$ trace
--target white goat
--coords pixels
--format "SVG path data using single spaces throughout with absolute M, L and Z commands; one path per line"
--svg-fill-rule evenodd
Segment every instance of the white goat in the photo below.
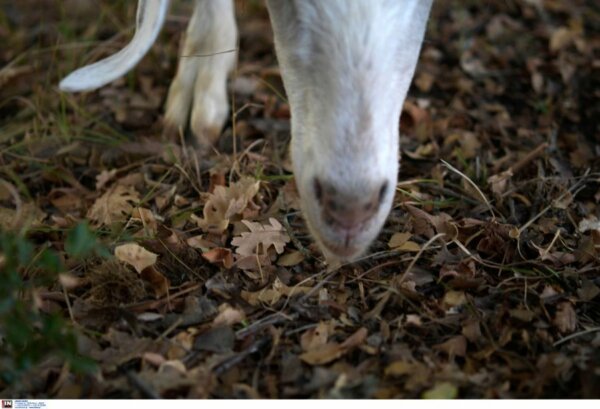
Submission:
M 291 155 L 305 218 L 311 231 L 328 259 L 335 261 L 352 260 L 364 252 L 380 231 L 392 206 L 399 165 L 399 116 L 417 63 L 432 0 L 266 0 L 273 27 L 276 50 L 291 109 L 292 134 Z M 234 66 L 237 55 L 228 51 L 236 48 L 237 38 L 233 0 L 196 0 L 197 4 L 188 28 L 177 73 L 169 90 L 165 119 L 167 126 L 184 129 L 189 119 L 192 131 L 201 145 L 213 143 L 220 132 L 228 114 L 227 76 Z M 136 32 L 131 43 L 115 55 L 74 72 L 61 82 L 60 89 L 73 92 L 96 89 L 121 76 L 136 65 L 156 39 L 168 9 L 168 0 L 139 0 Z

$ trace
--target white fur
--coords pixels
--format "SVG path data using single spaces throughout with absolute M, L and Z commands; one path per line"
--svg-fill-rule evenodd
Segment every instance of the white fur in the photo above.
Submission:
M 336 260 L 351 260 L 365 251 L 381 229 L 390 210 L 397 181 L 399 142 L 398 128 L 401 109 L 416 66 L 432 0 L 266 0 L 274 30 L 276 49 L 292 112 L 292 142 L 291 151 L 295 175 L 305 217 L 312 233 L 328 258 Z M 202 144 L 212 143 L 225 121 L 228 110 L 225 80 L 235 61 L 235 53 L 215 54 L 235 48 L 237 32 L 234 19 L 233 0 L 196 0 L 197 4 L 187 32 L 178 71 L 169 91 L 165 118 L 168 126 L 183 129 L 190 117 L 191 129 Z M 384 182 L 390 184 L 374 214 L 351 230 L 328 225 L 315 188 L 315 178 L 329 186 L 342 203 L 359 204 L 377 194 Z
M 227 77 L 235 65 L 236 60 L 237 32 L 233 0 L 198 0 L 188 27 L 177 72 L 169 90 L 166 106 L 165 122 L 167 126 L 180 130 L 184 130 L 189 119 L 192 131 L 200 145 L 208 145 L 214 143 L 226 121 L 229 109 L 227 94 Z
M 380 230 L 390 210 L 397 180 L 399 143 L 398 127 L 401 108 L 414 73 L 432 0 L 325 0 L 283 2 L 279 0 L 268 0 L 275 36 L 276 49 L 292 112 L 292 159 L 296 181 L 302 200 L 304 214 L 313 234 L 329 258 L 352 259 L 364 252 Z M 356 201 L 378 189 L 384 179 L 388 179 L 390 187 L 377 213 L 343 249 L 332 249 L 336 244 L 345 242 L 344 233 L 330 227 L 324 222 L 311 180 L 316 176 L 333 183 L 348 202 Z
M 96 89 L 122 76 L 134 67 L 148 51 L 158 36 L 168 10 L 169 0 L 139 0 L 136 19 L 136 31 L 132 40 L 128 45 L 117 53 L 107 58 L 77 70 L 73 72 L 61 81 L 59 86 L 62 91 L 71 92 L 87 91 Z

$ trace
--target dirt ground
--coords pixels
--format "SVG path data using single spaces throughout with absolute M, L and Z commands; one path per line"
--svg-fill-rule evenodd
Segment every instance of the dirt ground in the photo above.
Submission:
M 115 52 L 131 38 L 135 12 L 134 1 L 0 1 L 0 368 L 0 396 L 20 398 L 175 398 L 405 398 L 600 398 L 600 8 L 595 1 L 534 0 L 436 1 L 417 70 L 401 119 L 401 171 L 392 214 L 367 256 L 331 272 L 302 220 L 288 155 L 289 111 L 274 54 L 268 16 L 260 1 L 237 1 L 241 37 L 238 68 L 230 84 L 233 113 L 215 150 L 200 154 L 188 140 L 167 141 L 162 138 L 162 109 L 193 2 L 175 2 L 160 38 L 142 62 L 127 76 L 95 92 L 71 95 L 58 92 L 57 83 L 69 71 Z

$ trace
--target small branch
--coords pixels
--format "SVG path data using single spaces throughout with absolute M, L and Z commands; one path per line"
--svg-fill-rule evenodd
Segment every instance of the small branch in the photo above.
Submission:
M 594 327 L 580 332 L 574 333 L 561 339 L 557 341 L 552 345 L 555 346 L 555 347 L 564 343 L 572 339 L 585 335 L 595 332 L 600 331 L 600 327 Z
M 512 170 L 513 175 L 520 171 L 524 167 L 532 161 L 538 157 L 548 148 L 549 145 L 546 141 L 535 148 L 518 161 L 515 165 L 510 167 L 509 169 Z

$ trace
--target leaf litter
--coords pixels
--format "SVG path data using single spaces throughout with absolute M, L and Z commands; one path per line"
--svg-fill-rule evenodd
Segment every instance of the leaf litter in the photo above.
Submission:
M 39 15 L 24 2 L 0 8 L 0 30 L 7 42 L 0 52 L 0 232 L 21 232 L 37 247 L 54 248 L 64 261 L 64 271 L 24 298 L 45 312 L 65 316 L 78 331 L 79 352 L 96 360 L 95 373 L 77 373 L 57 356 L 23 375 L 22 382 L 10 383 L 0 376 L 0 394 L 17 397 L 90 398 L 112 397 L 267 398 L 465 398 L 600 397 L 600 162 L 598 86 L 598 12 L 587 2 L 478 2 L 466 7 L 460 1 L 436 2 L 417 71 L 401 120 L 402 169 L 394 207 L 385 228 L 365 258 L 330 273 L 299 215 L 298 193 L 289 170 L 289 111 L 272 47 L 265 11 L 240 8 L 240 63 L 230 91 L 235 95 L 235 127 L 228 123 L 214 152 L 198 154 L 191 145 L 161 141 L 161 106 L 177 62 L 178 43 L 186 18 L 170 21 L 156 46 L 129 77 L 87 95 L 61 95 L 54 88 L 61 74 L 98 57 L 90 47 L 71 50 L 58 45 L 95 37 L 119 48 L 127 41 L 120 28 L 130 24 L 134 3 L 97 2 L 97 20 L 76 17 L 90 11 L 50 6 Z M 77 259 L 65 232 L 86 221 L 107 251 Z M 39 273 L 25 265 L 19 270 L 26 281 Z M 172 12 L 184 17 L 191 6 L 180 4 Z M 38 32 L 24 29 L 38 24 L 43 17 L 46 29 Z M 0 270 L 9 255 L 0 253 Z

